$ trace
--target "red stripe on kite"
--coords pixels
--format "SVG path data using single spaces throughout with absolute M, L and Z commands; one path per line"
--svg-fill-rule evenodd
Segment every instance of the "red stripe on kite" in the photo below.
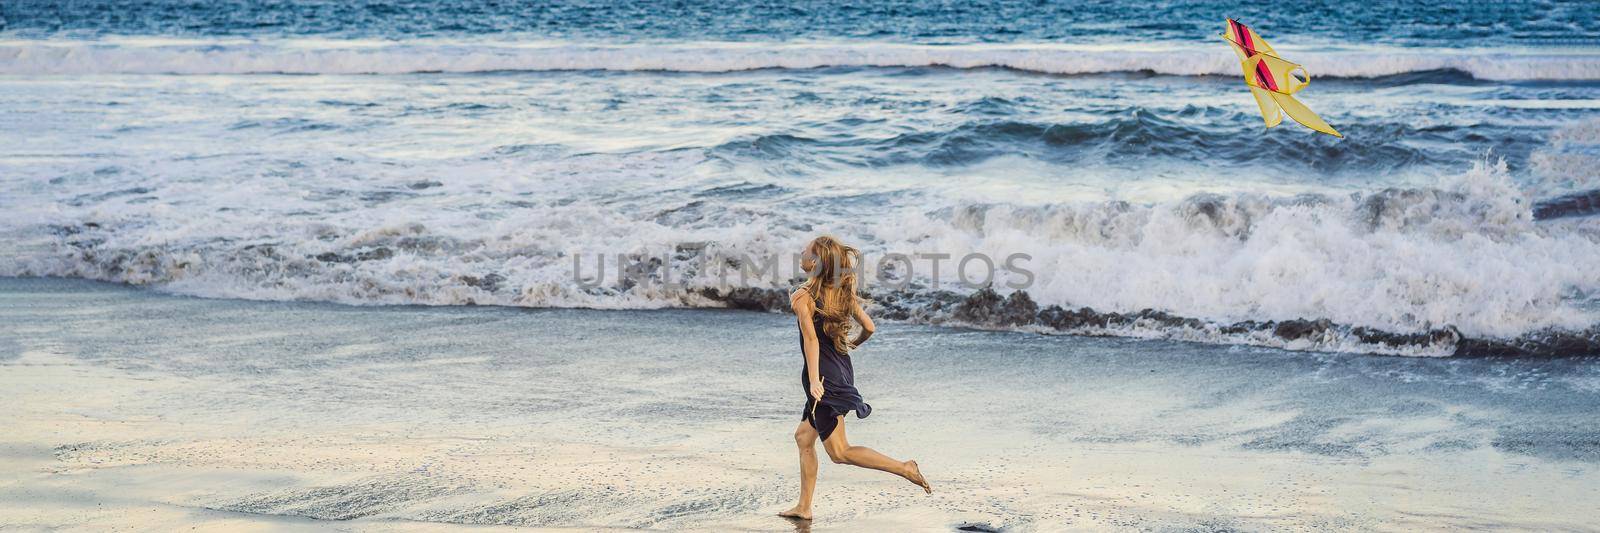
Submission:
M 1270 90 L 1277 91 L 1278 89 L 1270 71 L 1264 61 L 1257 63 L 1256 74 L 1258 82 Z
M 1247 58 L 1256 54 L 1248 29 L 1236 21 L 1229 19 L 1230 23 L 1233 27 L 1235 35 L 1245 50 Z
M 1247 59 L 1256 55 L 1258 51 L 1254 49 L 1248 28 L 1232 19 L 1228 19 L 1241 46 L 1246 52 Z M 1270 71 L 1264 62 L 1257 62 L 1256 75 L 1258 84 L 1270 90 L 1277 91 L 1278 88 Z

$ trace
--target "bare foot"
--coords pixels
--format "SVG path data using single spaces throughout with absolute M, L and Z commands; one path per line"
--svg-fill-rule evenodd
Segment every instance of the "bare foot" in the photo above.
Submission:
M 788 510 L 777 513 L 781 517 L 799 520 L 812 520 L 812 512 L 808 509 L 803 509 L 797 505 L 797 506 Z
M 907 460 L 904 464 L 907 471 L 904 477 L 911 482 L 920 486 L 924 489 L 926 493 L 931 494 L 932 490 L 929 484 L 920 472 L 917 463 L 913 460 Z

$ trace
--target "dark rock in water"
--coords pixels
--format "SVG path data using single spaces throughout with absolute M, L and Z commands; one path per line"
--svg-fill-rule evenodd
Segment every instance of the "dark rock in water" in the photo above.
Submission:
M 1462 339 L 1457 345 L 1455 355 L 1462 357 L 1569 357 L 1600 356 L 1600 326 L 1595 326 L 1586 330 L 1578 331 L 1546 331 L 1524 335 L 1515 339 Z
M 712 288 L 702 289 L 699 293 L 706 298 L 723 303 L 731 308 L 758 311 L 790 311 L 791 309 L 787 292 L 777 289 L 739 287 L 726 292 Z
M 1526 350 L 1516 340 L 1472 339 L 1466 339 L 1458 345 L 1454 355 L 1465 357 L 1520 357 L 1533 355 L 1530 350 Z
M 1146 308 L 1137 313 L 1121 317 L 1131 325 L 1138 323 L 1159 326 L 1165 328 L 1179 328 L 1202 329 L 1206 327 L 1206 322 L 1197 319 L 1178 316 L 1162 311 Z
M 360 261 L 383 260 L 393 257 L 394 253 L 389 248 L 381 246 L 370 250 L 365 250 L 352 255 L 343 255 L 333 252 L 325 252 L 312 257 L 317 260 L 326 263 L 351 263 Z
M 1070 309 L 1054 304 L 1041 309 L 1024 290 L 1004 297 L 989 287 L 964 295 L 946 291 L 926 291 L 923 286 L 904 289 L 883 291 L 872 296 L 874 316 L 884 319 L 929 323 L 955 321 L 982 328 L 1005 328 L 1035 324 L 1068 334 L 1105 335 L 1106 331 L 1136 327 L 1164 332 L 1172 338 L 1190 338 L 1179 330 L 1212 331 L 1222 336 L 1216 342 L 1240 342 L 1260 345 L 1266 336 L 1287 341 L 1310 341 L 1309 349 L 1361 350 L 1363 345 L 1374 354 L 1419 349 L 1429 352 L 1444 352 L 1466 357 L 1569 357 L 1600 356 L 1600 325 L 1580 332 L 1544 332 L 1508 340 L 1468 338 L 1455 327 L 1447 326 L 1418 333 L 1401 333 L 1338 324 L 1326 319 L 1297 319 L 1281 321 L 1244 321 L 1222 324 L 1148 308 L 1132 313 L 1101 312 L 1089 307 Z M 734 308 L 775 309 L 769 304 L 733 304 Z
M 1137 328 L 1159 337 L 1194 341 L 1191 332 L 1200 332 L 1203 338 L 1214 338 L 1212 342 L 1283 346 L 1274 340 L 1289 342 L 1306 341 L 1295 348 L 1366 351 L 1372 353 L 1442 352 L 1465 357 L 1569 357 L 1600 356 L 1600 326 L 1577 332 L 1549 331 L 1508 340 L 1468 338 L 1455 328 L 1448 326 L 1418 333 L 1399 333 L 1337 324 L 1327 319 L 1296 319 L 1281 321 L 1245 321 L 1223 324 L 1149 308 L 1130 313 L 1103 312 L 1087 307 L 1069 309 L 1055 304 L 1042 308 L 1024 291 L 1016 291 L 1003 297 L 990 286 L 966 295 L 915 285 L 907 288 L 868 290 L 867 306 L 876 319 L 935 324 L 951 322 L 992 329 L 1005 329 L 1038 324 L 1066 334 L 1091 335 L 1117 334 L 1117 330 Z M 697 294 L 731 308 L 769 312 L 790 310 L 788 290 L 768 288 L 700 289 Z M 649 275 L 661 266 L 646 259 L 634 265 L 638 274 Z M 628 285 L 607 290 L 628 290 Z
M 1378 345 L 1393 348 L 1409 346 L 1442 346 L 1457 345 L 1463 338 L 1460 332 L 1453 327 L 1446 327 L 1422 333 L 1410 334 L 1393 333 L 1365 327 L 1357 327 L 1349 329 L 1349 334 L 1364 344 Z
M 1220 327 L 1219 332 L 1229 335 L 1240 335 L 1265 329 L 1267 325 L 1251 321 L 1244 321 Z
M 1591 190 L 1540 201 L 1536 203 L 1533 209 L 1534 219 L 1540 220 L 1589 215 L 1600 213 L 1600 190 Z
M 1059 330 L 1067 329 L 1070 327 L 1068 324 L 1072 317 L 1072 313 L 1057 305 L 1051 305 L 1040 311 L 1037 317 L 1040 324 Z
M 1312 321 L 1301 319 L 1283 321 L 1277 324 L 1273 331 L 1274 335 L 1290 341 L 1308 338 L 1318 338 L 1326 336 L 1333 326 L 1330 320 L 1323 319 Z
M 1101 315 L 1105 328 L 1124 328 L 1130 326 L 1133 321 L 1132 317 L 1123 315 L 1122 313 L 1110 312 Z
M 906 303 L 911 304 L 921 304 L 910 306 L 914 320 L 918 318 L 937 322 L 941 319 L 947 317 L 949 312 L 960 304 L 965 301 L 965 297 L 950 291 L 936 291 L 920 295 L 915 299 Z
M 911 315 L 911 310 L 903 301 L 899 293 L 891 292 L 871 298 L 872 312 L 887 320 L 908 320 Z
M 1089 328 L 1104 328 L 1108 325 L 1106 318 L 1091 308 L 1086 307 L 1075 310 L 1068 310 L 1053 305 L 1039 312 L 1038 319 L 1041 324 L 1060 331 L 1079 330 Z
M 460 279 L 466 285 L 490 292 L 497 290 L 499 283 L 504 282 L 506 278 L 496 273 L 490 273 L 480 278 L 473 276 L 461 276 Z
M 442 186 L 441 182 L 430 180 L 424 180 L 422 181 L 413 182 L 407 185 L 407 187 L 413 190 L 422 190 Z
M 1035 319 L 1039 307 L 1026 292 L 1019 290 L 1008 296 L 1001 309 L 1003 318 L 1009 325 L 1022 325 L 1032 323 Z
M 890 320 L 900 320 L 939 323 L 950 317 L 950 311 L 964 301 L 966 297 L 947 290 L 927 290 L 923 287 L 914 285 L 906 289 L 872 291 L 867 295 L 869 311 L 875 316 Z
M 985 287 L 970 295 L 958 305 L 953 315 L 956 320 L 976 325 L 999 326 L 1012 326 L 1028 324 L 1033 322 L 1038 311 L 1038 307 L 1024 291 L 1017 291 L 1003 299 L 990 287 Z

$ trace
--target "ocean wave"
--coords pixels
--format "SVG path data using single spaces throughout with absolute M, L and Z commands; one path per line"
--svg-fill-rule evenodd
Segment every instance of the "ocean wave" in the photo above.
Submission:
M 712 153 L 737 158 L 878 168 L 899 165 L 916 165 L 933 168 L 977 164 L 996 157 L 1019 157 L 1061 164 L 1115 160 L 1148 160 L 1156 158 L 1197 163 L 1256 164 L 1281 164 L 1285 154 L 1316 154 L 1315 167 L 1330 173 L 1358 171 L 1389 172 L 1416 165 L 1449 165 L 1471 156 L 1469 137 L 1483 128 L 1443 124 L 1415 125 L 1408 122 L 1373 120 L 1345 126 L 1346 138 L 1335 142 L 1326 137 L 1240 135 L 1260 127 L 1256 110 L 1192 105 L 1164 114 L 1137 107 L 1105 109 L 1100 120 L 1058 124 L 1005 118 L 1025 113 L 983 112 L 1005 106 L 991 97 L 960 106 L 964 121 L 935 129 L 904 132 L 880 138 L 865 136 L 847 121 L 824 125 L 813 137 L 791 133 L 772 133 L 734 140 L 715 147 Z M 1502 144 L 1502 151 L 1522 148 L 1513 137 Z
M 0 275 L 77 277 L 127 283 L 196 296 L 373 304 L 473 305 L 615 308 L 715 307 L 780 310 L 793 276 L 738 278 L 738 257 L 786 257 L 818 231 L 836 232 L 878 258 L 888 253 L 981 253 L 998 259 L 1022 252 L 1035 279 L 1020 290 L 1005 289 L 1009 277 L 992 280 L 1005 294 L 956 286 L 956 260 L 912 273 L 869 266 L 868 280 L 903 276 L 908 284 L 868 283 L 875 310 L 888 318 L 933 324 L 1273 346 L 1290 349 L 1415 355 L 1574 355 L 1595 353 L 1597 313 L 1584 304 L 1600 286 L 1600 228 L 1590 218 L 1534 222 L 1531 203 L 1499 167 L 1487 165 L 1430 188 L 1392 188 L 1341 195 L 1195 194 L 1171 201 L 1136 203 L 1118 200 L 1037 205 L 959 202 L 915 208 L 888 208 L 860 220 L 821 228 L 794 212 L 766 213 L 737 205 L 709 208 L 697 200 L 598 202 L 531 201 L 484 216 L 482 212 L 421 208 L 431 190 L 472 197 L 474 184 L 465 178 L 404 188 L 417 194 L 366 204 L 365 211 L 336 217 L 250 216 L 196 209 L 176 218 L 161 207 L 119 196 L 11 215 Z M 754 183 L 719 183 L 702 188 L 705 195 L 792 196 L 798 192 Z M 133 196 L 194 195 L 189 201 L 205 201 L 206 189 L 169 191 L 157 185 Z M 668 153 L 647 157 L 683 165 Z M 606 168 L 641 162 L 595 161 Z
M 768 69 L 810 69 L 828 67 L 906 67 L 999 68 L 1058 75 L 1140 72 L 1182 76 L 1239 75 L 1238 62 L 1221 42 L 1127 47 L 1039 44 L 979 45 L 922 45 L 879 43 L 758 43 L 702 42 L 651 44 L 593 44 L 558 42 L 373 41 L 304 39 L 283 41 L 122 39 L 85 41 L 51 40 L 0 40 L 0 74 L 362 74 L 459 73 L 511 71 L 647 71 L 710 73 Z M 1284 47 L 1284 55 L 1307 66 L 1315 77 L 1376 78 L 1423 74 L 1422 80 L 1450 79 L 1435 73 L 1458 72 L 1482 80 L 1600 80 L 1600 54 L 1590 50 L 1560 51 L 1383 48 L 1313 51 Z

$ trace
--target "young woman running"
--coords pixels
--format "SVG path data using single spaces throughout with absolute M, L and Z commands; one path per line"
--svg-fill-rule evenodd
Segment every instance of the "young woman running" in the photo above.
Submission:
M 845 437 L 844 415 L 853 409 L 859 418 L 866 418 L 872 410 L 853 385 L 854 377 L 849 351 L 871 337 L 875 330 L 872 320 L 864 311 L 857 295 L 857 273 L 858 251 L 829 236 L 821 236 L 813 240 L 803 252 L 801 266 L 809 275 L 809 279 L 791 295 L 791 303 L 797 317 L 804 360 L 800 381 L 808 399 L 794 435 L 800 454 L 801 488 L 798 504 L 779 515 L 804 521 L 812 518 L 811 507 L 817 472 L 816 443 L 819 439 L 832 462 L 890 472 L 920 486 L 930 494 L 931 489 L 914 460 L 899 461 L 864 446 L 852 446 Z M 860 324 L 860 332 L 853 340 L 848 338 L 852 319 Z

